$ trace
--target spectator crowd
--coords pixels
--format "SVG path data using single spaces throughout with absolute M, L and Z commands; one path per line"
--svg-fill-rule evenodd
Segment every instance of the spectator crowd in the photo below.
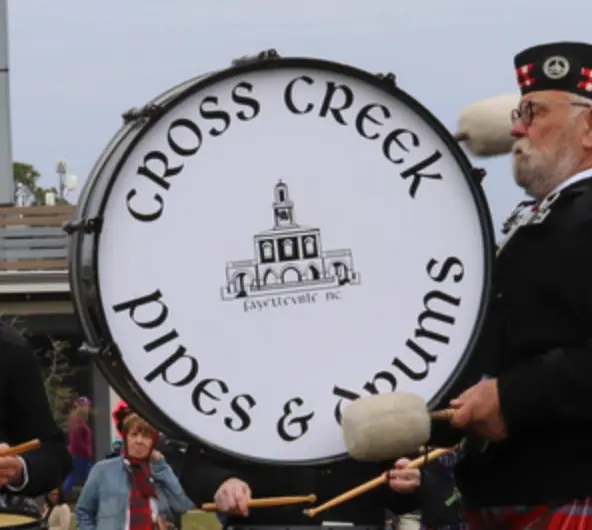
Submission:
M 211 499 L 189 499 L 181 484 L 180 477 L 184 453 L 183 444 L 172 440 L 159 432 L 123 401 L 119 402 L 111 413 L 117 436 L 112 440 L 110 451 L 102 458 L 95 458 L 93 450 L 93 433 L 91 425 L 92 401 L 83 395 L 74 400 L 68 423 L 68 448 L 73 461 L 73 468 L 61 487 L 54 489 L 36 502 L 26 498 L 11 497 L 12 506 L 20 511 L 35 514 L 45 520 L 49 530 L 69 530 L 75 523 L 78 530 L 100 530 L 156 528 L 160 530 L 182 529 L 182 515 L 197 509 L 196 505 Z M 464 530 L 468 527 L 463 521 L 453 475 L 455 454 L 448 454 L 430 464 L 429 482 L 423 485 L 422 505 L 420 510 L 406 514 L 395 514 L 385 509 L 385 530 Z M 217 513 L 221 526 L 226 523 L 225 513 Z

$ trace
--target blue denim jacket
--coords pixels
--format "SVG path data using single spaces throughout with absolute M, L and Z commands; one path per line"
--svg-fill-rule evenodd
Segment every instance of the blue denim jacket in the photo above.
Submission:
M 128 513 L 130 486 L 129 473 L 121 456 L 101 461 L 94 465 L 82 490 L 77 503 L 75 512 L 79 530 L 122 530 L 126 528 Z M 170 467 L 164 459 L 151 462 L 152 474 L 157 494 L 158 514 L 168 518 L 174 513 L 184 513 L 192 507 L 192 503 L 185 494 L 179 481 Z

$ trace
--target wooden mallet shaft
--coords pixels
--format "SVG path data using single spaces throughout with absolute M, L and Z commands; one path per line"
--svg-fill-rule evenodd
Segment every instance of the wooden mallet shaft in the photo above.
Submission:
M 429 413 L 430 419 L 437 421 L 450 421 L 455 413 L 455 409 L 449 408 L 451 409 L 445 409 L 434 411 Z
M 0 450 L 0 457 L 10 457 L 17 456 L 36 449 L 42 445 L 38 439 L 34 439 L 15 446 L 13 446 L 3 450 Z
M 316 502 L 316 495 L 310 495 L 306 496 L 285 496 L 264 498 L 252 499 L 247 502 L 247 506 L 250 508 L 263 507 L 274 507 L 294 504 L 307 503 L 312 503 Z M 216 503 L 212 502 L 203 504 L 200 508 L 204 511 L 217 511 Z
M 367 492 L 388 482 L 388 473 L 385 473 L 369 481 L 338 496 L 315 508 L 305 510 L 306 515 L 313 517 L 319 513 Z M 410 469 L 420 468 L 423 464 L 436 459 L 443 455 L 455 450 L 456 446 L 452 448 L 441 448 L 433 450 L 426 455 L 415 459 L 410 462 L 406 468 Z

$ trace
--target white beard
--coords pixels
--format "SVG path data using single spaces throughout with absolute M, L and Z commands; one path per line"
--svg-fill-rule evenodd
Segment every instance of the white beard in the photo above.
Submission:
M 573 144 L 573 136 L 570 129 L 564 129 L 550 148 L 544 151 L 533 148 L 527 138 L 522 138 L 516 141 L 513 147 L 513 165 L 514 177 L 517 185 L 524 189 L 528 195 L 536 199 L 542 199 L 560 182 L 572 175 L 577 165 L 577 154 Z

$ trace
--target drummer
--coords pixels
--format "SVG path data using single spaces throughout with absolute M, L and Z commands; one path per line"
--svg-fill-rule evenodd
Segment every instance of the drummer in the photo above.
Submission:
M 386 508 L 397 514 L 410 513 L 421 503 L 420 470 L 405 468 L 409 460 L 399 459 L 389 470 L 390 464 L 361 463 L 350 459 L 327 466 L 302 466 L 288 467 L 241 462 L 223 465 L 214 462 L 201 446 L 194 444 L 189 446 L 185 458 L 181 482 L 186 493 L 197 506 L 214 500 L 219 512 L 228 516 L 224 518 L 224 526 L 251 525 L 319 525 L 323 522 L 332 522 L 362 524 L 384 528 Z M 387 485 L 377 488 L 311 518 L 303 513 L 303 505 L 297 505 L 249 510 L 246 504 L 255 491 L 257 497 L 266 497 L 314 493 L 321 503 L 388 470 L 390 479 Z
M 0 457 L 0 493 L 18 494 L 32 497 L 43 495 L 59 486 L 72 468 L 72 461 L 67 448 L 64 435 L 53 418 L 40 371 L 35 355 L 28 342 L 12 327 L 0 322 L 0 438 L 1 446 L 15 445 L 34 439 L 41 440 L 41 447 L 24 455 L 15 457 Z
M 519 228 L 498 255 L 494 299 L 477 351 L 481 358 L 491 360 L 490 378 L 477 383 L 451 402 L 456 409 L 453 424 L 476 432 L 490 443 L 468 453 L 457 465 L 456 477 L 474 529 L 592 529 L 592 456 L 589 451 L 592 439 L 592 44 L 559 42 L 530 47 L 516 55 L 514 66 L 522 96 L 514 115 L 513 135 L 518 139 L 513 148 L 514 178 L 531 198 L 532 222 Z

